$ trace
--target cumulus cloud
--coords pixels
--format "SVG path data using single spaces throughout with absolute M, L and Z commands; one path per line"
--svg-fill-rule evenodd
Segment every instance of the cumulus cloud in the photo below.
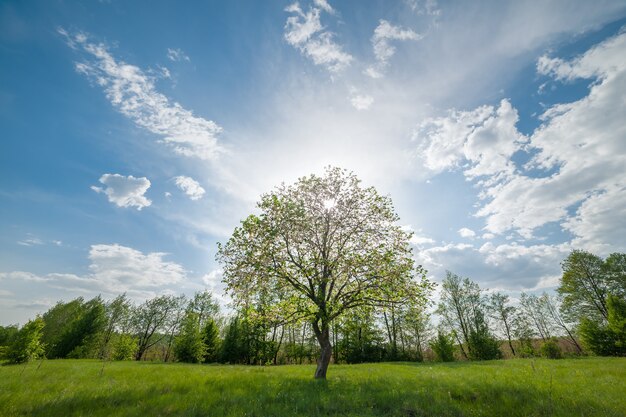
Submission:
M 105 188 L 94 186 L 90 188 L 98 193 L 104 193 L 110 202 L 115 204 L 119 207 L 135 207 L 140 210 L 151 205 L 151 200 L 143 196 L 152 183 L 145 177 L 136 178 L 131 175 L 127 177 L 119 174 L 107 174 L 100 176 L 99 182 L 106 186 Z
M 434 171 L 460 168 L 469 179 L 482 178 L 477 184 L 481 190 L 479 196 L 483 202 L 476 214 L 485 218 L 487 233 L 500 234 L 515 231 L 529 239 L 538 228 L 552 222 L 558 222 L 562 228 L 574 235 L 573 243 L 602 254 L 609 250 L 624 250 L 626 244 L 622 238 L 626 232 L 626 224 L 621 220 L 626 210 L 624 170 L 626 163 L 626 126 L 623 122 L 626 98 L 626 33 L 621 33 L 591 48 L 580 56 L 568 61 L 544 56 L 537 63 L 538 72 L 562 81 L 584 78 L 593 80 L 588 95 L 577 101 L 551 106 L 541 116 L 542 124 L 527 139 L 516 129 L 517 113 L 506 99 L 498 107 L 484 106 L 469 112 L 452 112 L 446 117 L 428 120 L 421 124 L 415 136 L 420 144 L 418 154 L 425 160 L 424 165 Z M 531 159 L 522 166 L 516 166 L 512 157 L 516 151 L 525 152 Z
M 511 158 L 514 153 L 522 148 L 527 140 L 522 134 L 517 131 L 516 125 L 518 118 L 517 112 L 508 100 L 502 100 L 497 108 L 493 106 L 483 106 L 471 111 L 461 111 L 451 110 L 447 116 L 436 118 L 429 118 L 423 121 L 414 133 L 414 140 L 419 141 L 418 157 L 422 159 L 425 166 L 431 170 L 437 172 L 463 165 L 469 162 L 470 166 L 464 169 L 464 174 L 471 179 L 481 176 L 489 175 L 495 178 L 499 174 L 512 174 L 515 169 L 515 165 Z
M 474 238 L 476 235 L 476 233 L 472 230 L 468 228 L 464 227 L 460 229 L 459 228 L 458 232 L 461 237 L 466 238 Z
M 561 274 L 560 263 L 567 255 L 572 247 L 568 245 L 533 245 L 509 244 L 495 245 L 489 242 L 479 247 L 469 244 L 448 244 L 424 249 L 416 253 L 418 263 L 422 264 L 429 272 L 429 276 L 437 281 L 441 281 L 445 276 L 445 271 L 449 270 L 462 276 L 466 276 L 479 283 L 482 288 L 498 289 L 508 291 L 514 291 L 555 287 Z
M 405 29 L 391 24 L 385 20 L 380 20 L 379 25 L 377 26 L 371 39 L 374 54 L 376 58 L 377 64 L 369 67 L 364 72 L 372 78 L 381 78 L 385 69 L 389 64 L 389 61 L 396 51 L 396 49 L 389 41 L 401 41 L 410 40 L 417 41 L 424 37 L 410 29 Z
M 322 65 L 332 73 L 338 72 L 348 67 L 353 59 L 351 55 L 343 51 L 342 47 L 335 42 L 333 38 L 333 34 L 325 29 L 321 24 L 320 15 L 322 11 L 334 14 L 334 10 L 326 0 L 315 0 L 313 6 L 305 13 L 297 2 L 288 6 L 285 11 L 294 14 L 287 19 L 285 26 L 285 30 L 284 37 L 287 43 L 298 49 L 301 53 L 313 61 L 315 65 Z
M 172 61 L 175 62 L 185 61 L 189 62 L 190 60 L 189 56 L 185 54 L 186 53 L 179 48 L 173 49 L 168 47 L 167 52 L 167 58 Z
M 86 278 L 95 280 L 112 290 L 119 292 L 119 288 L 130 289 L 136 287 L 142 288 L 163 286 L 178 283 L 184 280 L 186 276 L 186 271 L 181 265 L 163 259 L 166 253 L 156 252 L 145 254 L 135 249 L 117 244 L 98 244 L 92 245 L 89 254 L 91 275 Z
M 221 150 L 217 142 L 217 135 L 223 130 L 215 122 L 199 117 L 156 90 L 153 78 L 136 66 L 115 59 L 105 44 L 90 42 L 86 34 L 80 33 L 73 35 L 61 28 L 59 33 L 64 36 L 69 46 L 86 54 L 87 59 L 76 64 L 76 71 L 87 76 L 105 90 L 108 99 L 120 112 L 139 126 L 163 138 L 162 141 L 173 148 L 174 152 L 186 156 L 209 160 L 215 159 Z
M 199 200 L 205 194 L 205 190 L 197 181 L 192 178 L 184 176 L 178 176 L 174 178 L 176 184 L 178 188 L 184 192 L 192 200 Z

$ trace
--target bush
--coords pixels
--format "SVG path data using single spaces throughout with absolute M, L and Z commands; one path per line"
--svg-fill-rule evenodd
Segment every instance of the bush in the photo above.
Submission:
M 115 360 L 133 360 L 138 348 L 137 344 L 137 340 L 131 336 L 126 334 L 120 334 L 113 346 L 112 359 Z
M 541 355 L 546 358 L 551 359 L 562 359 L 562 354 L 561 349 L 558 344 L 556 339 L 552 338 L 544 342 L 541 348 Z
M 485 329 L 478 332 L 472 331 L 469 336 L 470 358 L 474 360 L 488 360 L 499 359 L 503 356 L 499 347 L 500 343 Z
M 436 339 L 430 342 L 430 346 L 436 356 L 436 360 L 442 362 L 451 362 L 455 360 L 454 355 L 454 344 L 453 340 L 451 336 L 439 331 Z
M 27 323 L 19 330 L 6 350 L 5 357 L 10 363 L 24 363 L 42 356 L 44 352 L 44 346 L 41 341 L 44 324 L 43 320 L 39 316 L 34 320 L 32 320 Z
M 604 356 L 626 356 L 626 302 L 614 296 L 609 296 L 607 300 L 608 320 L 607 324 L 603 325 L 589 319 L 582 319 L 579 329 L 582 341 L 586 348 L 597 355 Z

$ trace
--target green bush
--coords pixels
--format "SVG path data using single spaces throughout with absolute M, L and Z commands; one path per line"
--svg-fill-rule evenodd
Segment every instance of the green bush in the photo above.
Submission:
M 44 352 L 44 346 L 41 341 L 44 324 L 43 320 L 39 316 L 37 318 L 28 322 L 19 330 L 6 350 L 5 357 L 10 363 L 24 363 L 42 356 Z
M 452 336 L 439 331 L 436 339 L 430 342 L 430 346 L 436 356 L 436 359 L 441 362 L 451 362 L 455 360 L 454 355 L 454 344 Z
M 562 359 L 562 354 L 561 349 L 558 344 L 556 339 L 552 338 L 544 342 L 541 348 L 541 355 L 546 358 L 553 359 Z
M 133 360 L 137 351 L 137 340 L 131 336 L 126 334 L 120 334 L 113 346 L 112 359 L 115 360 Z
M 582 319 L 579 329 L 582 341 L 586 348 L 597 355 L 604 356 L 626 356 L 626 301 L 620 299 L 614 296 L 609 296 L 607 300 L 608 320 L 607 324 L 603 324 L 587 319 Z

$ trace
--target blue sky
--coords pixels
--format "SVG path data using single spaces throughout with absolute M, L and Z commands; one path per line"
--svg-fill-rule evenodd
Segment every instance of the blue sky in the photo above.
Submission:
M 4 1 L 0 7 L 0 324 L 21 323 L 61 299 L 102 294 L 106 299 L 124 291 L 137 301 L 163 293 L 190 293 L 208 287 L 221 297 L 220 269 L 214 260 L 217 241 L 225 241 L 239 221 L 252 212 L 261 193 L 332 164 L 353 170 L 364 182 L 393 197 L 402 225 L 414 231 L 415 256 L 437 282 L 448 269 L 478 281 L 483 287 L 511 292 L 551 290 L 560 274 L 559 263 L 572 248 L 583 248 L 603 256 L 626 249 L 626 199 L 624 171 L 626 164 L 626 5 L 623 1 L 483 2 L 405 1 L 192 2 L 112 1 L 38 1 L 32 2 Z

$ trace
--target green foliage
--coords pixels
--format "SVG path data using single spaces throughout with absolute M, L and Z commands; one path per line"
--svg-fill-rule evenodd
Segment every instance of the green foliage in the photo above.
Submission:
M 112 352 L 111 359 L 121 361 L 126 360 L 132 360 L 135 356 L 138 348 L 136 339 L 130 335 L 126 334 L 120 334 L 114 339 Z
M 455 360 L 454 353 L 454 340 L 452 336 L 441 331 L 438 331 L 437 337 L 430 342 L 430 346 L 436 356 L 437 361 L 444 362 L 451 362 Z
M 217 362 L 219 359 L 220 347 L 219 330 L 217 325 L 212 318 L 208 318 L 204 327 L 202 331 L 202 340 L 205 346 L 205 354 L 202 362 L 208 363 Z
M 198 313 L 188 312 L 183 319 L 179 335 L 176 337 L 174 345 L 174 352 L 178 361 L 182 362 L 195 363 L 201 362 L 204 360 L 206 353 L 206 348 L 201 331 L 199 317 Z
M 48 358 L 64 358 L 69 357 L 80 358 L 93 357 L 97 356 L 100 345 L 102 333 L 106 325 L 105 307 L 101 298 L 97 297 L 85 303 L 81 297 L 67 303 L 59 302 L 51 309 L 42 316 L 46 326 L 44 330 L 44 340 L 49 344 L 47 354 Z
M 542 356 L 548 359 L 562 359 L 562 353 L 561 349 L 558 344 L 557 338 L 552 338 L 546 341 L 541 345 L 540 351 Z
M 344 361 L 348 363 L 381 362 L 385 356 L 382 337 L 375 324 L 371 309 L 362 309 L 357 311 L 351 312 L 346 316 L 339 328 L 342 337 L 338 344 L 337 349 L 340 357 Z
M 586 319 L 594 321 L 606 321 L 608 317 L 607 298 L 610 293 L 626 298 L 626 254 L 616 253 L 611 255 L 605 260 L 586 251 L 574 250 L 562 263 L 563 273 L 558 290 L 563 297 L 562 311 L 570 318 L 579 320 Z
M 246 363 L 246 359 L 248 356 L 247 347 L 245 341 L 244 328 L 239 317 L 235 317 L 231 319 L 226 328 L 223 342 L 221 346 L 220 357 L 220 362 L 233 364 L 240 363 Z
M 45 325 L 43 320 L 39 316 L 37 318 L 26 323 L 14 336 L 4 355 L 6 360 L 10 363 L 23 363 L 41 356 L 44 354 L 44 346 L 41 341 L 42 337 L 42 331 Z
M 301 178 L 292 186 L 284 185 L 265 195 L 257 205 L 261 214 L 248 216 L 225 245 L 219 245 L 216 258 L 223 266 L 227 289 L 238 304 L 269 317 L 271 321 L 305 320 L 310 322 L 320 346 L 320 366 L 316 372 L 316 377 L 324 378 L 331 355 L 330 332 L 331 324 L 348 310 L 365 305 L 378 306 L 383 302 L 400 304 L 410 299 L 425 303 L 425 295 L 433 286 L 426 280 L 424 270 L 414 263 L 409 242 L 411 236 L 397 224 L 399 219 L 389 197 L 382 196 L 373 188 L 363 188 L 355 175 L 339 168 L 327 168 L 323 176 L 313 175 Z
M 582 340 L 586 347 L 592 352 L 597 355 L 606 356 L 626 356 L 626 301 L 615 296 L 610 295 L 607 300 L 608 318 L 607 324 L 602 324 L 592 320 L 586 319 L 582 319 L 579 330 Z
M 18 331 L 18 326 L 16 325 L 12 325 L 10 326 L 0 326 L 0 346 L 8 346 L 16 335 L 17 335 Z

